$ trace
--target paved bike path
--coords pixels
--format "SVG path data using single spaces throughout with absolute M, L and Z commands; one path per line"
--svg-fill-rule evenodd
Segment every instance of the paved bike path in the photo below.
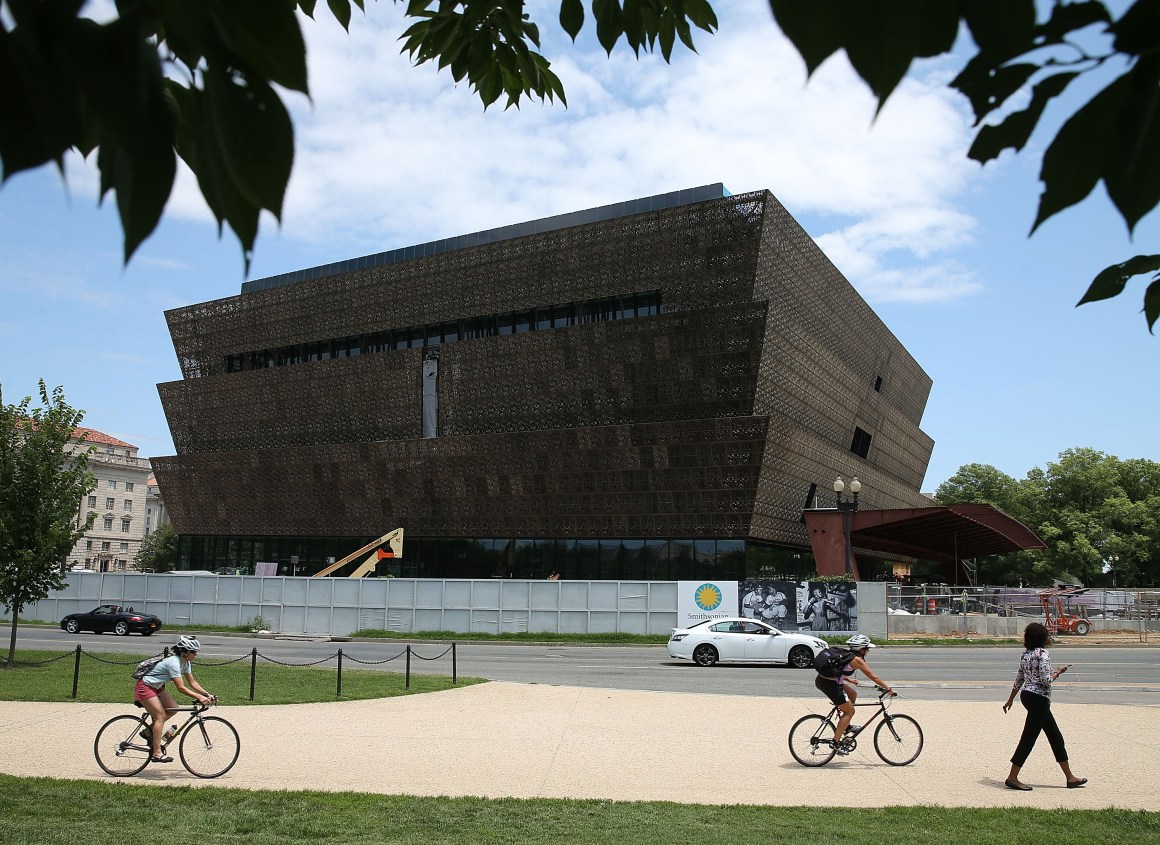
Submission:
M 1060 695 L 1052 707 L 1067 741 L 1074 772 L 1091 780 L 1086 788 L 1069 790 L 1042 736 L 1021 776 L 1035 790 L 1021 794 L 1004 788 L 1003 781 L 1024 720 L 1021 707 L 1004 716 L 999 698 L 992 702 L 897 701 L 894 709 L 917 718 L 925 732 L 925 748 L 915 764 L 890 767 L 878 757 L 868 734 L 854 753 L 816 769 L 801 767 L 788 753 L 787 736 L 792 723 L 807 712 L 826 712 L 820 704 L 801 699 L 666 693 L 491 682 L 435 693 L 376 700 L 277 706 L 220 707 L 216 712 L 234 723 L 242 737 L 241 757 L 233 770 L 213 782 L 194 778 L 179 763 L 151 765 L 133 779 L 110 779 L 97 767 L 92 748 L 96 731 L 109 717 L 132 709 L 114 704 L 0 702 L 0 773 L 156 784 L 284 790 L 302 789 L 438 796 L 651 800 L 711 804 L 874 806 L 918 805 L 1160 809 L 1160 794 L 1147 775 L 1160 752 L 1156 706 L 1070 705 Z M 52 753 L 45 753 L 46 731 L 54 735 Z

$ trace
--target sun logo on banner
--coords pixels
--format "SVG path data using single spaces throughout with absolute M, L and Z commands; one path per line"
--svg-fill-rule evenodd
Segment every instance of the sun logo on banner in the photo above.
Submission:
M 723 593 L 716 585 L 707 583 L 702 585 L 695 590 L 694 597 L 697 605 L 701 610 L 710 611 L 717 609 L 721 605 L 723 598 Z

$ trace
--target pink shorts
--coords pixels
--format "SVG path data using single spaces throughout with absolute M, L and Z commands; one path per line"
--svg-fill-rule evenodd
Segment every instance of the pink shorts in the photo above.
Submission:
M 151 687 L 142 680 L 138 680 L 134 689 L 134 699 L 141 701 L 157 697 L 160 691 L 164 689 L 164 686 L 159 689 Z

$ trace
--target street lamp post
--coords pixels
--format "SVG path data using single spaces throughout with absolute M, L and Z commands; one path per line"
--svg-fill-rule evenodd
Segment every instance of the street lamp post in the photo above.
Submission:
M 843 495 L 846 485 L 840 476 L 834 482 L 833 487 L 836 497 L 836 509 L 843 514 L 843 529 L 845 548 L 845 570 L 847 575 L 853 575 L 853 561 L 851 537 L 851 528 L 852 514 L 858 510 L 859 506 L 858 498 L 861 488 L 861 484 L 855 476 L 848 485 L 852 496 L 846 499 Z

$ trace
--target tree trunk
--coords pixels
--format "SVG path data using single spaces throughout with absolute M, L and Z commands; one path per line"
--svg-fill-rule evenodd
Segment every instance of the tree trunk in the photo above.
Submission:
M 9 650 L 4 669 L 15 669 L 14 656 L 16 645 L 19 608 L 12 608 L 12 618 Z

